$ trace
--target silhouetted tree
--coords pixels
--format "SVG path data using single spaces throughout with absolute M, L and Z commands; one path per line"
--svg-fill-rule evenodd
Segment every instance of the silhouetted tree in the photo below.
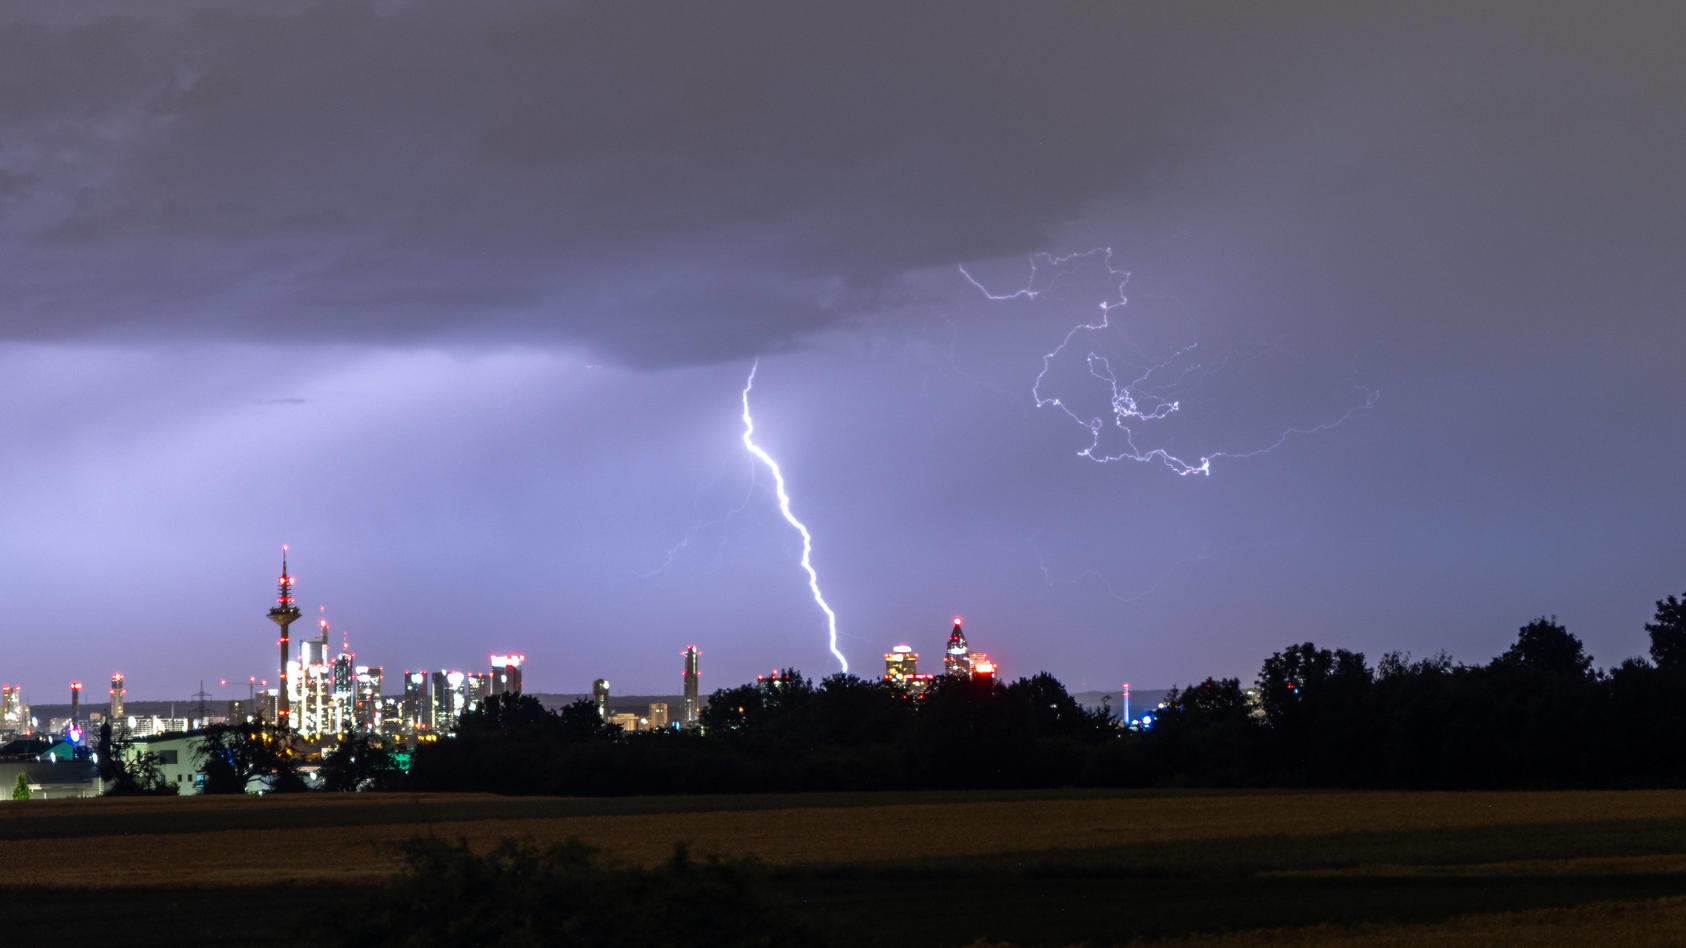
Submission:
M 1591 673 L 1592 659 L 1585 652 L 1581 641 L 1556 622 L 1556 615 L 1548 619 L 1543 616 L 1520 628 L 1517 641 L 1496 661 L 1544 672 L 1587 678 Z
M 305 788 L 299 769 L 300 764 L 290 733 L 268 725 L 249 723 L 210 726 L 201 732 L 202 741 L 196 752 L 204 782 L 203 793 L 243 793 L 254 778 L 263 778 L 271 792 L 294 792 Z
M 1186 724 L 1199 724 L 1247 719 L 1252 711 L 1238 678 L 1216 679 L 1209 677 L 1202 682 L 1185 689 L 1172 688 L 1166 698 L 1166 708 L 1162 709 L 1156 719 L 1157 724 L 1170 719 Z
M 323 790 L 332 791 L 353 791 L 391 787 L 401 772 L 391 753 L 379 738 L 364 734 L 352 734 L 344 737 L 322 758 L 320 772 Z
M 752 736 L 761 740 L 771 740 L 778 734 L 789 734 L 815 694 L 811 680 L 803 677 L 797 669 L 787 668 L 759 681 L 716 691 L 710 698 L 699 716 L 704 729 L 723 737 L 734 735 Z
M 1644 625 L 1650 637 L 1650 655 L 1657 668 L 1666 672 L 1686 671 L 1686 602 L 1672 595 L 1656 602 L 1655 622 Z
M 595 702 L 588 698 L 581 698 L 563 707 L 555 716 L 555 734 L 564 743 L 582 743 L 594 740 L 612 739 L 620 734 L 622 729 L 617 725 L 608 723 L 599 712 Z
M 1269 749 L 1287 781 L 1348 784 L 1364 782 L 1364 763 L 1366 753 L 1376 745 L 1377 722 L 1369 707 L 1373 677 L 1361 652 L 1321 649 L 1307 641 L 1274 654 L 1263 663 L 1258 680 L 1262 704 L 1269 727 Z
M 1365 664 L 1364 655 L 1344 650 L 1319 649 L 1312 642 L 1291 646 L 1273 655 L 1263 663 L 1258 680 L 1261 701 L 1266 718 L 1274 727 L 1293 726 L 1308 707 L 1326 706 L 1333 690 L 1335 697 L 1353 698 L 1372 682 L 1372 676 Z
M 1017 680 L 1004 688 L 1003 697 L 1017 719 L 1014 723 L 1034 737 L 1062 737 L 1080 740 L 1089 740 L 1112 733 L 1112 723 L 1106 710 L 1090 711 L 1082 707 L 1067 691 L 1061 682 L 1048 672 L 1040 672 L 1035 675 Z
M 146 751 L 126 760 L 119 754 L 114 754 L 111 782 L 104 792 L 110 796 L 133 796 L 142 795 L 173 796 L 179 793 L 178 786 L 164 777 L 161 770 L 161 759 L 158 754 Z
M 1165 699 L 1165 706 L 1154 713 L 1151 729 L 1136 737 L 1143 743 L 1151 769 L 1162 779 L 1178 782 L 1212 782 L 1230 784 L 1246 783 L 1263 744 L 1262 726 L 1237 678 L 1218 679 L 1210 678 L 1184 689 L 1173 688 Z
M 552 732 L 556 724 L 555 717 L 537 698 L 527 694 L 507 692 L 489 697 L 475 710 L 466 712 L 459 716 L 455 727 L 457 734 L 498 735 L 508 738 L 523 739 L 536 738 Z
M 910 725 L 917 704 L 896 685 L 880 680 L 869 680 L 845 673 L 838 673 L 823 679 L 810 702 L 818 740 L 844 747 L 855 747 L 896 740 Z

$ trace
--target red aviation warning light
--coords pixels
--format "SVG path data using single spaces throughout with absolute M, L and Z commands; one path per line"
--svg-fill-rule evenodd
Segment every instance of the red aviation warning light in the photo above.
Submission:
M 963 621 L 961 616 L 957 615 L 953 617 L 953 625 L 958 627 L 963 625 Z

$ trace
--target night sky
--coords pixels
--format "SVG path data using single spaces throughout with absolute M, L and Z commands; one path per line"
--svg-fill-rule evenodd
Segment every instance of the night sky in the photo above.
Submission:
M 1047 669 L 1074 690 L 1163 687 L 1217 674 L 1251 681 L 1263 656 L 1293 642 L 1487 661 L 1536 615 L 1556 614 L 1604 666 L 1643 652 L 1653 600 L 1685 589 L 1686 73 L 1686 8 L 1678 4 L 937 3 L 89 2 L 10 0 L 0 17 L 0 677 L 40 704 L 122 669 L 132 697 L 169 697 L 275 672 L 271 605 L 281 543 L 290 543 L 300 605 L 388 670 L 485 667 L 490 652 L 526 653 L 529 690 L 678 692 L 683 646 L 701 647 L 705 692 L 787 665 L 816 677 L 838 670 L 767 472 L 742 444 L 741 393 L 753 362 L 756 439 L 782 466 L 852 672 L 875 675 L 889 646 L 909 642 L 935 667 L 953 614 L 1011 678 Z M 1060 409 L 1105 421 L 1096 454 L 1161 450 L 1211 471 L 1182 477 L 1159 457 L 1102 463 L 1080 456 L 1092 433 Z M 1109 371 L 1150 418 L 1111 428 Z M 1103 248 L 1059 266 L 1032 258 Z

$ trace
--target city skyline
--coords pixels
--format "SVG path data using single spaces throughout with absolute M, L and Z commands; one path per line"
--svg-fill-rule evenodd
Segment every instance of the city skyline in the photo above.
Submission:
M 582 693 L 599 677 L 632 694 L 677 694 L 680 650 L 701 647 L 704 693 L 786 666 L 818 679 L 838 670 L 817 589 L 836 614 L 836 651 L 864 678 L 898 642 L 932 659 L 953 614 L 1010 679 L 1047 670 L 1076 691 L 1169 687 L 1214 675 L 1252 680 L 1263 658 L 1293 642 L 1486 661 L 1535 616 L 1557 615 L 1603 667 L 1644 652 L 1648 604 L 1686 588 L 1679 471 L 1686 204 L 1678 18 L 1493 3 L 1444 10 L 1098 6 L 846 4 L 802 11 L 771 3 L 663 9 L 538 4 L 217 2 L 55 4 L 26 0 L 0 11 L 0 674 L 36 702 L 123 671 L 134 702 L 272 670 L 277 547 L 291 545 L 301 611 L 318 609 L 391 674 L 521 651 L 535 691 Z

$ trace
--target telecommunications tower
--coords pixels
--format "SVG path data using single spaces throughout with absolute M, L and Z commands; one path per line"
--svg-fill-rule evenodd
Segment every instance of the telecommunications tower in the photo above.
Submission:
M 277 708 L 277 727 L 286 731 L 291 723 L 288 691 L 289 625 L 300 617 L 300 611 L 295 603 L 292 591 L 295 580 L 288 572 L 286 556 L 288 549 L 284 544 L 282 573 L 278 581 L 278 594 L 275 606 L 268 611 L 267 616 L 280 627 L 279 650 L 279 684 Z

